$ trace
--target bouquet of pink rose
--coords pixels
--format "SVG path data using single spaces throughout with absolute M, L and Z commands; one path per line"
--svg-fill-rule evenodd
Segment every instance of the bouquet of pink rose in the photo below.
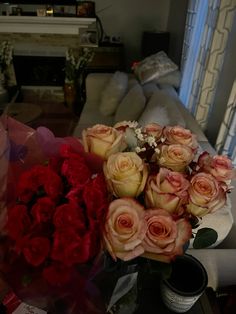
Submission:
M 167 126 L 163 127 L 154 123 L 142 128 L 135 122 L 123 122 L 118 123 L 113 127 L 102 125 L 96 125 L 83 131 L 82 137 L 85 150 L 101 156 L 104 160 L 103 170 L 106 180 L 108 189 L 114 197 L 109 206 L 104 231 L 104 242 L 106 248 L 114 259 L 130 260 L 138 256 L 142 256 L 165 262 L 171 262 L 178 255 L 183 255 L 183 246 L 193 238 L 193 246 L 197 248 L 209 247 L 217 241 L 217 231 L 210 228 L 201 228 L 194 236 L 192 230 L 198 226 L 204 217 L 222 209 L 226 203 L 227 195 L 230 191 L 230 180 L 236 176 L 231 161 L 227 156 L 210 156 L 209 152 L 204 152 L 197 157 L 198 144 L 195 135 L 185 128 L 178 126 Z

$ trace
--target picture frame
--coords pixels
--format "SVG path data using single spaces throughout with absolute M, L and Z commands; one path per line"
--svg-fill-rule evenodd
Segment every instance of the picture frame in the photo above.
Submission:
M 92 29 L 81 28 L 79 31 L 79 45 L 82 47 L 98 47 L 98 34 L 96 29 Z
M 38 7 L 37 12 L 37 16 L 40 17 L 45 17 L 46 15 L 46 9 L 41 8 L 39 9 Z
M 58 16 L 71 17 L 76 17 L 76 5 L 54 5 L 54 16 Z
M 95 17 L 95 2 L 91 1 L 79 1 L 77 4 L 77 9 L 76 11 L 77 17 Z

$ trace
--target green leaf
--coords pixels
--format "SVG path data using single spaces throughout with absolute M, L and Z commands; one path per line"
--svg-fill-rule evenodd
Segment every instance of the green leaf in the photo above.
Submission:
M 198 230 L 194 240 L 193 243 L 193 248 L 195 249 L 199 249 L 208 247 L 215 243 L 218 237 L 218 236 L 217 232 L 213 229 L 209 228 L 203 228 Z
M 22 284 L 25 288 L 26 287 L 32 282 L 32 278 L 29 274 L 25 274 L 26 275 L 23 275 L 22 280 Z
M 190 220 L 189 220 L 192 227 L 192 229 L 194 229 L 198 227 L 199 227 L 201 218 L 195 216 L 191 216 Z

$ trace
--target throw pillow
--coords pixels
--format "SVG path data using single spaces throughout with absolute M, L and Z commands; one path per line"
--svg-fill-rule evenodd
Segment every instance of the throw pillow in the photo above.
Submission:
M 118 105 L 124 96 L 126 92 L 128 85 L 128 74 L 124 73 L 125 72 L 116 71 L 113 75 L 102 93 L 101 99 L 100 106 L 99 108 L 101 113 L 105 116 L 109 116 L 114 114 L 116 110 Z
M 152 82 L 158 84 L 165 84 L 170 85 L 176 88 L 178 88 L 180 87 L 181 79 L 181 74 L 179 70 L 177 70 L 153 80 Z
M 137 120 L 145 107 L 146 99 L 143 93 L 142 87 L 138 84 L 134 85 L 123 99 L 122 101 L 119 105 L 116 111 L 115 116 L 115 122 L 117 122 L 125 120 L 132 121 Z
M 155 122 L 163 126 L 168 125 L 180 125 L 185 127 L 185 122 L 183 117 L 176 104 L 176 100 L 168 95 L 165 91 L 157 90 L 153 95 L 146 106 L 146 108 L 139 120 L 140 125 L 144 126 L 149 123 Z
M 144 94 L 148 101 L 150 99 L 153 94 L 153 93 L 159 89 L 155 83 L 151 82 L 149 83 L 145 83 L 143 86 L 143 90 Z
M 161 51 L 148 57 L 143 60 L 135 65 L 134 68 L 134 72 L 141 84 L 143 84 L 152 80 L 158 78 L 174 71 L 178 69 L 178 66 L 168 57 L 164 51 Z
M 136 78 L 132 77 L 133 78 L 129 78 L 128 81 L 128 88 L 127 89 L 128 91 L 138 84 L 139 84 L 138 80 Z

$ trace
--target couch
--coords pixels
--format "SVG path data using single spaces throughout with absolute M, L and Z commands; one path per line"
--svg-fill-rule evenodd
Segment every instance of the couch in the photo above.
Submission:
M 145 108 L 141 112 L 136 118 L 140 125 L 144 125 L 150 122 L 153 122 L 153 114 L 154 114 L 156 122 L 162 125 L 174 125 L 178 124 L 190 129 L 197 135 L 198 140 L 203 148 L 203 149 L 208 148 L 212 153 L 216 153 L 209 143 L 206 137 L 195 120 L 192 116 L 179 100 L 178 95 L 174 87 L 170 85 L 149 83 L 144 85 L 144 92 L 146 100 Z M 80 115 L 79 120 L 74 130 L 74 136 L 80 136 L 83 129 L 98 123 L 109 125 L 114 125 L 116 121 L 115 118 L 115 114 L 104 115 L 100 109 L 101 96 L 109 81 L 112 75 L 111 73 L 92 73 L 87 76 L 86 81 L 86 102 Z M 126 120 L 132 120 L 130 118 L 132 114 L 132 107 L 127 109 L 125 114 Z M 129 82 L 132 82 L 133 76 L 129 76 Z M 155 106 L 158 102 L 159 106 Z
M 142 126 L 151 122 L 156 122 L 162 125 L 181 125 L 196 134 L 199 144 L 200 150 L 206 150 L 212 154 L 216 154 L 215 150 L 209 143 L 207 138 L 194 118 L 181 102 L 175 88 L 169 84 L 157 84 L 152 82 L 142 85 L 143 93 L 141 99 L 144 95 L 145 104 L 141 104 L 142 110 L 136 112 L 136 120 Z M 190 249 L 187 251 L 202 262 L 206 269 L 208 274 L 208 285 L 214 289 L 232 285 L 236 285 L 236 273 L 235 269 L 236 261 L 236 227 L 233 221 L 236 221 L 236 210 L 233 205 L 231 209 L 232 214 L 229 220 L 233 220 L 227 231 L 227 235 L 216 248 L 199 249 L 201 250 Z M 90 73 L 86 79 L 86 91 L 87 99 L 73 134 L 75 136 L 81 137 L 82 130 L 97 123 L 109 125 L 114 125 L 117 117 L 117 107 L 114 113 L 103 114 L 101 108 L 101 98 L 110 81 L 113 74 L 107 73 Z M 132 104 L 124 101 L 123 104 L 126 112 L 125 114 L 126 120 L 133 120 L 134 114 Z M 128 86 L 125 95 L 130 91 L 137 82 L 134 82 L 134 78 L 131 74 L 128 78 Z M 236 204 L 236 189 L 229 196 L 229 203 Z M 119 102 L 121 103 L 125 97 Z

